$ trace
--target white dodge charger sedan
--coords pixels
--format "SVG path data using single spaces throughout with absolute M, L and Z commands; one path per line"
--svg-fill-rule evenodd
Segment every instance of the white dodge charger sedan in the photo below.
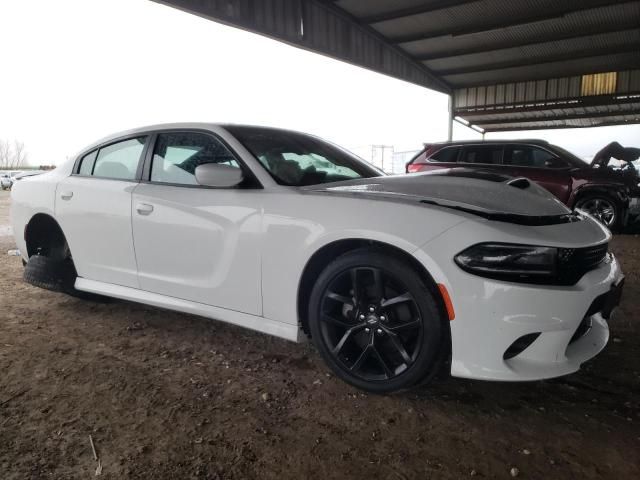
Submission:
M 17 242 L 26 262 L 25 279 L 35 285 L 80 296 L 98 294 L 209 317 L 295 341 L 310 337 L 333 372 L 352 385 L 374 392 L 389 392 L 423 383 L 445 364 L 454 376 L 492 380 L 536 380 L 572 373 L 604 347 L 609 337 L 607 320 L 619 300 L 624 279 L 615 257 L 608 252 L 609 230 L 582 212 L 572 212 L 543 189 L 525 179 L 454 169 L 433 174 L 388 176 L 343 149 L 307 134 L 261 127 L 208 124 L 172 124 L 137 129 L 110 136 L 84 149 L 77 157 L 51 172 L 16 183 L 12 195 L 12 219 Z

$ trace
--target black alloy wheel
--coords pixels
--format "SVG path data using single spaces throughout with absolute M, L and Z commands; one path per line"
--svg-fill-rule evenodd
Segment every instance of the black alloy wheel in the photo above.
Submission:
M 314 341 L 329 365 L 341 378 L 362 389 L 383 393 L 410 387 L 424 379 L 435 367 L 442 349 L 442 316 L 430 291 L 414 270 L 400 259 L 377 252 L 359 250 L 345 254 L 330 264 L 319 278 L 311 298 L 310 313 L 310 325 Z

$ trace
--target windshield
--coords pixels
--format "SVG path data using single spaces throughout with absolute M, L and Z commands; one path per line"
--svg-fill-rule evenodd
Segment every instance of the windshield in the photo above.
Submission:
M 311 135 L 262 127 L 229 126 L 225 128 L 238 139 L 256 158 L 275 180 L 278 184 L 290 186 L 303 186 L 334 182 L 353 179 L 377 177 L 385 174 L 347 151 Z

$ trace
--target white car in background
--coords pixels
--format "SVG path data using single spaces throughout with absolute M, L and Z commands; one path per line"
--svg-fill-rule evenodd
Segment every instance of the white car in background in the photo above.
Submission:
M 534 380 L 572 373 L 604 347 L 609 337 L 607 319 L 619 300 L 623 277 L 615 257 L 607 251 L 611 233 L 592 217 L 571 211 L 542 188 L 524 179 L 454 169 L 432 174 L 387 176 L 353 155 L 312 135 L 260 127 L 207 124 L 175 124 L 141 128 L 110 136 L 86 148 L 77 157 L 53 171 L 16 184 L 12 194 L 12 218 L 17 244 L 27 263 L 24 279 L 40 286 L 77 295 L 99 294 L 214 318 L 295 341 L 309 335 L 332 370 L 350 384 L 374 392 L 389 392 L 423 383 L 450 359 L 450 371 L 453 376 L 492 380 Z
M 6 190 L 10 189 L 15 182 L 17 178 L 25 172 L 19 171 L 8 171 L 0 173 L 0 186 L 2 190 Z
M 6 190 L 10 188 L 11 188 L 12 182 L 9 174 L 5 172 L 0 172 L 0 187 L 2 190 Z

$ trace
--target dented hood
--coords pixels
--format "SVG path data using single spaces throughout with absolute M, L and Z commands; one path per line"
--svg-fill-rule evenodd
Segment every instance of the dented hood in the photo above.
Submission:
M 431 172 L 404 175 L 367 178 L 303 187 L 304 191 L 329 193 L 352 196 L 365 196 L 371 198 L 384 198 L 436 205 L 488 216 L 502 217 L 506 220 L 510 218 L 537 218 L 566 216 L 572 212 L 565 205 L 547 191 L 533 182 L 523 178 L 515 178 L 489 172 L 464 169 L 450 169 Z

